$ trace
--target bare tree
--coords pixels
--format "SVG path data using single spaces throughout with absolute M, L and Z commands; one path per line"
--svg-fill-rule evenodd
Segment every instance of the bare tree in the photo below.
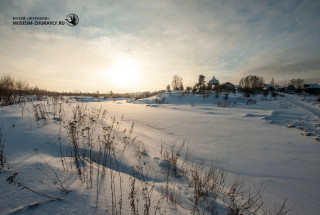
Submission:
M 172 90 L 180 89 L 181 84 L 183 87 L 182 82 L 183 80 L 181 76 L 177 75 L 174 75 L 172 81 Z
M 298 89 L 301 89 L 303 87 L 304 81 L 304 80 L 299 78 L 297 79 L 291 79 L 289 83 L 291 85 L 292 85 Z
M 261 77 L 254 75 L 250 75 L 245 77 L 240 80 L 239 84 L 243 90 L 243 93 L 248 97 L 252 94 L 256 94 L 261 91 L 264 85 L 264 81 L 263 77 Z

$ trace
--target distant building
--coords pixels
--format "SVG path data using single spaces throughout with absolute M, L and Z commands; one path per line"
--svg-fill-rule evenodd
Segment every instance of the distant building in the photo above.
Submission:
M 220 86 L 221 90 L 224 91 L 234 91 L 235 89 L 235 85 L 231 84 L 233 83 L 227 82 L 221 85 Z
M 208 83 L 208 89 L 213 89 L 217 86 L 219 85 L 219 80 L 216 79 L 214 75 L 213 77 Z
M 316 95 L 320 95 L 320 85 L 316 84 L 304 84 L 304 91 L 307 93 Z
M 285 90 L 286 93 L 293 93 L 297 90 L 296 89 L 293 85 L 290 85 L 286 87 Z
M 277 87 L 277 90 L 280 92 L 289 93 L 293 93 L 297 90 L 296 89 L 293 85 L 288 85 L 290 86 Z
M 274 88 L 273 84 L 265 84 L 263 90 L 267 90 L 271 91 L 275 89 Z

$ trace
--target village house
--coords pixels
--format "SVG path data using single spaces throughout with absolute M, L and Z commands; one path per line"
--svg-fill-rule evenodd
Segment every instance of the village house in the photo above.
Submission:
M 219 86 L 219 80 L 216 79 L 214 75 L 213 78 L 209 81 L 207 85 L 209 90 L 210 88 L 211 90 L 218 86 Z
M 273 84 L 265 84 L 263 89 L 265 90 L 269 90 L 270 91 L 274 90 L 274 88 Z
M 278 89 L 280 92 L 289 93 L 291 94 L 295 92 L 296 90 L 296 88 L 292 85 L 290 85 L 286 87 L 278 87 Z
M 235 90 L 235 86 L 231 83 L 230 82 L 226 82 L 226 83 L 220 85 L 220 89 L 223 91 L 234 91 Z
M 320 95 L 320 85 L 316 84 L 304 84 L 304 91 L 307 93 L 315 95 Z

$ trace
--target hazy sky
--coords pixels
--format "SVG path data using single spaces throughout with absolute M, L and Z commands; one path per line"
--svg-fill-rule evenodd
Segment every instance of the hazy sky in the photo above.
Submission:
M 28 81 L 30 85 L 51 90 L 82 91 L 119 92 L 150 91 L 164 89 L 175 74 L 182 76 L 185 86 L 193 86 L 200 74 L 205 74 L 207 82 L 213 75 L 222 82 L 229 81 L 237 85 L 241 77 L 251 74 L 263 76 L 268 83 L 273 76 L 278 81 L 302 78 L 309 82 L 320 83 L 320 1 L 300 1 L 290 0 L 286 1 L 242 0 L 201 1 L 191 0 L 154 1 L 146 0 L 87 1 L 82 3 L 78 1 L 60 1 L 0 0 L 0 75 L 10 74 L 15 78 Z M 32 17 L 47 17 L 51 20 L 64 21 L 69 13 L 77 14 L 80 20 L 76 27 L 58 26 L 13 25 L 13 17 L 19 16 Z

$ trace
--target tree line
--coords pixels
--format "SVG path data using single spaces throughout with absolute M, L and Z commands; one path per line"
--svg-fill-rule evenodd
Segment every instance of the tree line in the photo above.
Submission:
M 16 80 L 9 75 L 3 75 L 0 79 L 0 105 L 5 106 L 15 104 L 20 104 L 28 101 L 37 100 L 41 100 L 45 96 L 53 97 L 66 96 L 85 96 L 97 98 L 103 98 L 107 99 L 116 98 L 128 98 L 139 99 L 149 97 L 164 92 L 163 90 L 151 92 L 147 91 L 133 94 L 129 93 L 114 93 L 111 91 L 108 93 L 101 93 L 98 91 L 92 93 L 88 92 L 75 91 L 73 92 L 63 92 L 49 91 L 45 89 L 41 89 L 36 86 L 31 88 L 26 81 Z
M 266 89 L 265 90 L 266 84 L 264 78 L 256 75 L 248 75 L 248 76 L 241 78 L 239 82 L 239 86 L 238 90 L 244 94 L 247 97 L 261 93 L 265 93 Z M 209 85 L 207 84 L 205 79 L 206 77 L 202 74 L 198 76 L 198 80 L 194 85 L 193 87 L 187 86 L 185 90 L 188 92 L 192 90 L 193 93 L 197 92 L 198 93 L 204 93 L 209 90 L 215 90 L 213 91 L 220 92 L 221 92 L 221 87 L 218 86 L 220 85 L 215 86 L 214 89 Z M 178 75 L 174 75 L 172 79 L 172 83 L 167 85 L 166 90 L 166 91 L 173 90 L 184 90 L 183 79 L 182 77 Z M 294 86 L 299 92 L 303 87 L 304 83 L 303 79 L 297 78 L 299 79 L 291 79 L 288 83 L 288 84 Z M 272 90 L 272 92 L 275 88 L 275 81 L 273 77 L 270 82 L 270 83 L 272 87 L 268 87 L 267 90 Z

